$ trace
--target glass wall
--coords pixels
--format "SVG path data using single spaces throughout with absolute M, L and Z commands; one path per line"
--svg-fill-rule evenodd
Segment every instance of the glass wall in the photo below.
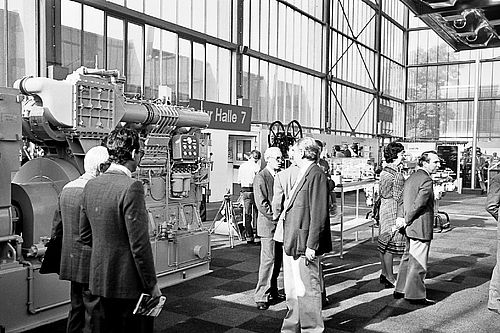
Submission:
M 61 0 L 60 53 L 61 65 L 71 71 L 81 66 L 117 69 L 126 77 L 126 93 L 150 99 L 165 98 L 174 103 L 187 103 L 192 98 L 252 106 L 253 121 L 268 124 L 278 119 L 286 123 L 296 118 L 304 127 L 317 131 L 330 130 L 338 133 L 368 135 L 388 134 L 398 137 L 434 139 L 471 136 L 471 104 L 475 90 L 476 57 L 480 57 L 479 120 L 479 134 L 481 138 L 498 138 L 498 131 L 490 125 L 499 118 L 500 78 L 493 74 L 500 71 L 500 61 L 489 59 L 500 56 L 500 50 L 493 49 L 471 52 L 454 52 L 398 1 L 340 0 L 254 0 L 242 2 L 242 46 L 236 43 L 239 0 L 147 0 L 115 0 L 109 2 L 167 21 L 168 25 L 152 25 L 154 21 L 105 5 L 100 1 L 88 5 L 79 0 Z M 39 43 L 38 12 L 38 1 L 1 0 L 0 5 L 0 50 L 0 79 L 3 85 L 12 85 L 13 81 L 25 75 L 46 75 L 39 68 L 38 55 L 45 50 L 45 40 Z M 380 121 L 378 103 L 393 110 L 392 121 Z M 239 46 L 244 47 L 242 73 L 236 73 Z M 238 76 L 241 75 L 242 98 L 236 98 Z M 326 1 L 330 9 L 330 13 L 324 13 Z M 403 48 L 407 42 L 408 52 Z
M 16 80 L 26 75 L 38 75 L 38 37 L 36 28 L 36 24 L 38 15 L 38 8 L 36 2 L 28 0 L 1 0 L 0 5 L 0 85 L 11 87 Z
M 471 141 L 473 137 L 474 107 L 475 81 L 477 68 L 475 60 L 479 59 L 479 73 L 478 138 L 490 140 L 494 138 L 500 138 L 499 132 L 492 124 L 500 118 L 500 111 L 497 107 L 500 100 L 500 79 L 495 73 L 500 71 L 500 59 L 491 59 L 500 55 L 500 48 L 456 52 L 437 36 L 432 30 L 423 28 L 420 20 L 411 18 L 408 36 L 407 100 L 406 137 L 411 138 L 438 140 L 460 140 Z
M 60 48 L 61 65 L 71 72 L 81 66 L 116 69 L 126 78 L 125 92 L 131 96 L 152 99 L 166 99 L 176 104 L 187 103 L 193 98 L 226 103 L 247 105 L 253 107 L 253 121 L 265 124 L 280 120 L 286 123 L 294 119 L 314 131 L 330 130 L 342 133 L 377 134 L 377 89 L 381 90 L 385 98 L 381 101 L 401 113 L 405 87 L 400 84 L 404 79 L 403 25 L 407 9 L 399 2 L 384 2 L 382 8 L 378 2 L 365 0 L 255 0 L 242 2 L 242 44 L 245 48 L 242 72 L 236 73 L 236 63 L 239 56 L 237 40 L 238 0 L 109 0 L 114 6 L 107 6 L 104 0 L 94 2 L 90 5 L 82 0 L 61 0 Z M 35 1 L 0 1 L 0 9 L 17 15 L 17 20 L 9 18 L 8 23 L 0 20 L 0 26 L 6 33 L 0 34 L 4 55 L 0 60 L 0 79 L 6 82 L 27 74 L 37 74 L 38 59 L 23 54 L 38 54 L 38 37 L 34 22 L 38 22 Z M 383 125 L 398 135 L 402 130 L 402 124 L 390 123 Z M 242 99 L 237 98 L 237 78 L 241 74 Z M 169 23 L 155 25 L 146 16 L 158 18 Z M 381 32 L 385 37 L 378 43 L 378 20 L 381 20 Z M 6 59 L 15 59 L 16 66 L 8 66 Z M 127 7 L 128 11 L 117 10 L 117 5 Z M 330 13 L 324 13 L 327 1 L 330 8 Z M 131 11 L 141 12 L 147 16 L 136 15 Z M 333 81 L 326 82 L 327 74 Z M 330 48 L 326 49 L 328 35 Z M 326 119 L 332 124 L 328 129 Z M 497 92 L 483 92 L 492 95 Z M 400 116 L 395 114 L 394 122 Z M 326 68 L 327 58 L 330 68 Z
M 394 1 L 386 2 L 372 2 L 353 0 L 332 0 L 330 4 L 331 8 L 331 22 L 330 33 L 331 37 L 330 66 L 330 72 L 333 77 L 333 82 L 330 86 L 330 112 L 333 131 L 339 131 L 347 134 L 356 133 L 361 133 L 373 135 L 380 134 L 387 134 L 403 137 L 405 127 L 395 121 L 404 119 L 404 107 L 405 87 L 402 83 L 405 78 L 404 26 L 407 9 L 402 3 Z M 384 120 L 383 125 L 375 116 L 378 110 L 377 101 L 377 93 L 378 89 L 384 97 L 380 103 L 392 108 L 393 112 L 392 121 Z M 377 25 L 380 20 L 380 32 Z M 382 39 L 377 37 L 381 32 Z

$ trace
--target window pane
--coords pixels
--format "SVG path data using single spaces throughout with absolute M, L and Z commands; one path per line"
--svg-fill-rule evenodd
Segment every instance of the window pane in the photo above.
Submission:
M 206 44 L 206 83 L 207 81 L 206 90 L 206 100 L 218 102 L 218 91 L 219 91 L 217 78 L 218 72 L 218 48 L 211 44 Z
M 218 37 L 226 40 L 230 40 L 231 32 L 231 0 L 219 0 L 218 3 L 219 8 L 218 9 Z M 233 30 L 236 30 L 235 26 Z
M 192 9 L 191 4 L 191 0 L 184 0 L 179 3 L 178 10 L 178 18 L 177 23 L 181 25 L 186 27 L 191 28 L 192 19 L 191 18 Z
M 250 23 L 250 44 L 249 46 L 251 49 L 259 51 L 260 49 L 259 41 L 260 41 L 260 0 L 255 0 L 250 3 L 251 8 Z
M 174 33 L 166 31 L 161 31 L 162 39 L 162 54 L 161 59 L 162 63 L 161 82 L 162 85 L 166 85 L 171 91 L 171 98 L 172 104 L 177 104 L 177 39 L 177 35 Z
M 195 0 L 195 6 L 193 6 L 192 17 L 193 15 L 193 21 L 192 28 L 197 31 L 201 32 L 205 32 L 205 0 Z M 211 5 L 217 8 L 216 4 L 212 2 Z
M 161 67 L 160 54 L 161 47 L 160 46 L 160 29 L 149 26 L 146 26 L 145 63 L 145 87 L 144 94 L 146 99 L 153 99 L 158 98 L 158 87 L 160 84 Z
M 204 94 L 205 64 L 205 50 L 204 45 L 197 43 L 193 43 L 193 92 L 192 97 L 195 99 L 204 99 Z
M 276 70 L 277 66 L 275 64 L 269 63 L 269 76 L 268 74 L 269 80 L 268 86 L 269 106 L 269 112 L 268 121 L 272 122 L 278 119 L 277 115 L 276 94 Z
M 188 102 L 190 98 L 191 84 L 191 42 L 187 40 L 179 38 L 179 85 L 178 89 L 179 91 L 178 102 Z
M 124 30 L 123 21 L 112 17 L 108 17 L 107 30 L 107 69 L 111 70 L 118 69 L 122 75 L 124 72 L 123 64 L 124 62 Z
M 269 0 L 261 0 L 261 9 L 260 13 L 261 17 L 260 28 L 260 51 L 264 53 L 268 53 L 269 31 Z
M 219 57 L 218 74 L 219 96 L 219 102 L 226 103 L 230 103 L 231 89 L 231 51 L 223 48 L 219 48 Z
M 5 22 L 4 17 L 5 9 L 4 2 L 0 0 L 0 84 L 1 86 L 5 86 L 7 85 L 6 80 L 6 75 L 5 71 L 6 65 L 6 59 L 5 55 L 6 51 L 6 47 L 4 33 L 5 35 Z
M 131 23 L 128 23 L 128 32 L 127 55 L 128 62 L 127 67 L 127 83 L 125 91 L 132 93 L 141 93 L 142 91 L 143 56 L 143 31 L 142 27 Z
M 70 73 L 81 66 L 81 26 L 82 28 L 81 15 L 82 5 L 78 3 L 67 0 L 61 1 L 61 32 L 62 54 L 62 66 L 67 67 Z M 15 43 L 18 41 L 11 41 Z
M 38 38 L 35 27 L 37 20 L 37 16 L 35 10 L 35 2 L 28 0 L 10 1 L 8 3 L 8 63 L 8 72 L 7 85 L 11 87 L 14 81 L 26 75 L 37 75 L 37 52 Z
M 276 56 L 277 50 L 277 41 L 278 27 L 277 29 L 279 19 L 277 13 L 277 4 L 275 0 L 271 0 L 270 2 L 269 11 L 269 37 L 268 35 L 269 41 L 269 54 L 273 56 Z
M 161 14 L 161 18 L 165 20 L 174 23 L 178 22 L 177 21 L 177 0 L 163 0 L 162 3 Z
M 141 12 L 143 12 L 143 0 L 126 0 L 126 7 Z M 152 0 L 147 0 L 150 1 Z
M 218 32 L 218 6 L 219 5 L 210 3 L 206 8 L 206 33 L 212 36 L 217 36 Z M 225 27 L 226 31 L 229 28 Z
M 83 53 L 83 65 L 87 67 L 104 68 L 104 52 L 103 48 L 104 38 L 104 13 L 101 11 L 88 6 L 84 6 L 84 11 L 83 26 L 84 30 Z
M 160 17 L 161 9 L 161 0 L 148 0 L 144 2 L 145 8 L 145 13 L 152 16 L 156 17 Z
M 277 36 L 278 40 L 278 57 L 283 58 L 285 58 L 286 51 L 285 46 L 286 48 L 286 6 L 279 2 L 278 7 L 278 32 Z
M 115 3 L 123 6 L 124 4 L 124 0 L 106 0 L 109 2 Z
M 259 121 L 261 120 L 260 100 L 259 95 L 260 88 L 259 63 L 258 59 L 252 57 L 250 60 L 250 80 L 249 85 L 250 83 L 249 95 L 250 105 L 252 108 L 252 120 Z

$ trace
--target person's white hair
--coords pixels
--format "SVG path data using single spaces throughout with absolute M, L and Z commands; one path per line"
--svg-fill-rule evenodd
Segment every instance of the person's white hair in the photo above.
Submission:
M 86 154 L 84 158 L 84 165 L 85 173 L 91 174 L 95 175 L 99 169 L 100 165 L 108 160 L 109 156 L 107 148 L 103 146 L 97 146 L 90 149 Z
M 264 157 L 265 161 L 269 161 L 267 160 L 272 157 L 282 156 L 281 150 L 277 147 L 270 147 L 268 148 L 267 148 L 264 154 Z

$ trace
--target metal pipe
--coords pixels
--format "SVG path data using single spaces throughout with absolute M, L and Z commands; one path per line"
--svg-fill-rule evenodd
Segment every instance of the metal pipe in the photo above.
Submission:
M 476 161 L 477 153 L 476 155 L 477 143 L 478 120 L 479 98 L 480 71 L 480 65 L 479 52 L 476 53 L 475 66 L 476 70 L 475 74 L 474 93 L 473 119 L 473 129 L 472 150 L 471 183 L 471 189 L 475 189 L 475 178 L 477 165 Z
M 18 242 L 19 243 L 23 243 L 23 238 L 20 236 L 16 234 L 13 235 L 3 236 L 0 237 L 0 243 L 6 242 L 14 240 Z
M 54 125 L 64 127 L 73 127 L 73 112 L 68 112 L 74 108 L 72 96 L 74 86 L 71 82 L 54 80 L 49 78 L 41 77 L 23 77 L 23 78 L 15 81 L 13 87 L 19 89 L 23 94 L 30 95 L 37 95 L 42 102 L 44 107 L 47 109 L 45 115 L 53 126 Z

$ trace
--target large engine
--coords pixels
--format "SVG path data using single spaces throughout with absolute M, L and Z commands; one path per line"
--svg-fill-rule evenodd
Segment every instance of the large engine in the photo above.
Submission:
M 20 331 L 66 317 L 69 294 L 69 283 L 59 280 L 56 274 L 40 275 L 38 271 L 45 251 L 45 245 L 51 234 L 52 223 L 58 202 L 58 196 L 63 186 L 83 173 L 83 159 L 88 149 L 100 144 L 109 132 L 121 125 L 138 129 L 145 141 L 145 154 L 135 175 L 144 185 L 150 225 L 150 237 L 160 286 L 165 287 L 208 273 L 210 257 L 210 238 L 208 230 L 202 226 L 199 211 L 202 193 L 208 185 L 209 162 L 204 138 L 199 130 L 209 124 L 209 114 L 184 107 L 166 105 L 160 102 L 126 99 L 123 93 L 123 80 L 116 71 L 93 70 L 81 67 L 62 81 L 45 78 L 24 77 L 15 83 L 15 89 L 0 88 L 0 320 L 0 331 Z M 44 149 L 44 156 L 30 160 L 20 167 L 20 150 L 23 139 Z

